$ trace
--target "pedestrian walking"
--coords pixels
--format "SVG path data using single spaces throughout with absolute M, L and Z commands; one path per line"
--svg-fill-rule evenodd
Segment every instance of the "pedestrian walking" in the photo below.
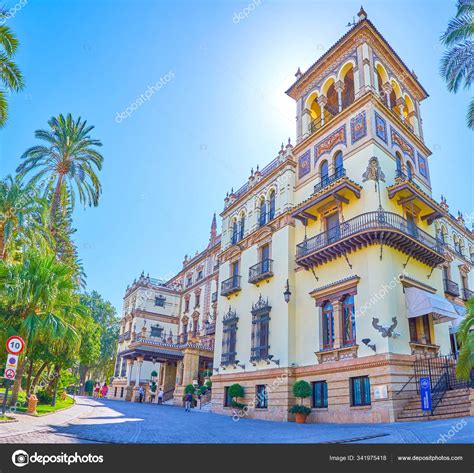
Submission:
M 162 405 L 161 404 L 163 403 L 164 393 L 163 389 L 161 387 L 158 393 L 158 404 Z
M 191 412 L 191 407 L 193 399 L 193 397 L 191 393 L 187 393 L 185 396 L 185 412 Z
M 101 394 L 102 398 L 106 398 L 107 397 L 108 389 L 107 385 L 105 382 L 101 389 Z
M 99 396 L 100 390 L 100 384 L 97 382 L 94 389 L 93 393 L 93 397 L 96 398 L 100 397 Z
M 139 391 L 139 402 L 141 403 L 143 402 L 144 394 L 145 394 L 142 386 L 140 386 Z

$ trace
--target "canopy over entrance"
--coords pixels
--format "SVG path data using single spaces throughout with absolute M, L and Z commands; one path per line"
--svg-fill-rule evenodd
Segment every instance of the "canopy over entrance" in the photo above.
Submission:
M 452 303 L 446 299 L 438 295 L 430 293 L 421 289 L 413 287 L 405 288 L 405 300 L 408 318 L 414 318 L 429 314 L 432 314 L 435 323 L 442 323 L 450 321 L 456 321 L 459 317 L 459 316 Z

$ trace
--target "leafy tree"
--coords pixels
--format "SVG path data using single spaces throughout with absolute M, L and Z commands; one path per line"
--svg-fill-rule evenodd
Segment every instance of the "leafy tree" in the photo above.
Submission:
M 91 138 L 90 133 L 94 128 L 80 118 L 75 121 L 70 113 L 65 117 L 61 114 L 57 117 L 52 117 L 48 122 L 49 130 L 36 130 L 35 137 L 46 144 L 31 147 L 22 156 L 23 162 L 17 169 L 18 174 L 22 177 L 33 171 L 32 183 L 47 180 L 53 187 L 51 215 L 55 215 L 57 209 L 64 209 L 69 203 L 73 209 L 77 192 L 80 201 L 84 206 L 87 204 L 97 206 L 102 189 L 96 171 L 102 168 L 103 158 L 96 148 L 102 146 L 101 141 Z
M 474 297 L 467 302 L 467 312 L 465 317 L 461 324 L 460 324 L 457 336 L 460 346 L 459 356 L 456 368 L 456 372 L 459 379 L 470 380 L 472 370 L 474 369 Z
M 465 89 L 469 89 L 474 79 L 474 0 L 458 0 L 456 16 L 449 23 L 446 31 L 441 37 L 441 41 L 448 48 L 442 58 L 440 70 L 446 82 L 449 91 L 456 93 L 462 84 Z M 474 99 L 471 99 L 468 109 L 467 120 L 467 124 L 469 128 L 474 129 Z
M 23 89 L 24 85 L 23 78 L 21 72 L 13 59 L 19 45 L 19 41 L 15 36 L 10 28 L 4 22 L 0 26 L 0 86 L 0 127 L 4 126 L 7 120 L 8 114 L 8 104 L 6 94 L 13 91 L 17 92 Z M 0 9 L 0 19 L 4 19 L 8 13 Z

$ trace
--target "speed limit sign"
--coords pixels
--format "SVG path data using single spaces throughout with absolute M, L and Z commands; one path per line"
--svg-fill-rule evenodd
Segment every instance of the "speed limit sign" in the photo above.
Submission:
M 25 343 L 23 339 L 21 337 L 17 336 L 12 336 L 7 340 L 6 344 L 6 348 L 9 353 L 14 355 L 18 355 L 23 351 L 25 347 Z

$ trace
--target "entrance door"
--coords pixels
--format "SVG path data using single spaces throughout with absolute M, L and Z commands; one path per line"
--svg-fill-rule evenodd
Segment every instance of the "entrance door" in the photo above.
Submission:
M 418 235 L 418 229 L 416 225 L 414 217 L 410 214 L 407 214 L 408 230 L 409 234 L 415 237 L 419 236 Z
M 328 244 L 332 243 L 338 240 L 339 238 L 339 223 L 338 212 L 326 217 L 326 226 L 327 232 Z

